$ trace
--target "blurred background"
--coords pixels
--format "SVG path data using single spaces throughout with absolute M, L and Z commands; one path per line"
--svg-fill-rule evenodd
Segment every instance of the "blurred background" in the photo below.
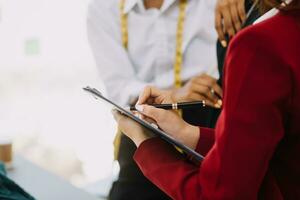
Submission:
M 116 126 L 110 114 L 110 108 L 87 95 L 82 91 L 82 87 L 89 85 L 97 88 L 105 93 L 103 85 L 99 79 L 98 74 L 87 39 L 86 30 L 86 15 L 88 0 L 0 0 L 0 137 L 13 137 L 14 145 L 14 151 L 40 166 L 62 177 L 74 185 L 96 195 L 105 196 L 118 172 L 118 166 L 113 161 L 113 142 Z

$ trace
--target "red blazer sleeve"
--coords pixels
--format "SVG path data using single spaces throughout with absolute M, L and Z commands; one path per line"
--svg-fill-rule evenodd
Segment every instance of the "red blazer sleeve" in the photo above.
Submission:
M 210 128 L 204 128 L 200 127 L 201 139 L 199 139 L 198 143 L 195 150 L 197 152 L 204 156 L 206 156 L 206 155 L 212 147 L 215 141 L 215 130 Z
M 213 145 L 207 145 L 202 152 L 209 151 L 201 165 L 197 166 L 190 164 L 168 145 L 158 139 L 154 139 L 144 142 L 135 153 L 135 160 L 143 172 L 150 180 L 174 199 L 179 200 L 220 199 L 256 199 L 260 186 L 268 168 L 268 165 L 276 147 L 284 134 L 284 111 L 287 107 L 290 100 L 286 98 L 291 96 L 291 83 L 289 70 L 277 52 L 277 44 L 272 44 L 266 36 L 258 30 L 250 28 L 237 36 L 231 43 L 225 65 L 225 83 L 223 109 L 217 124 L 214 136 L 215 140 Z M 200 131 L 200 146 L 202 138 Z

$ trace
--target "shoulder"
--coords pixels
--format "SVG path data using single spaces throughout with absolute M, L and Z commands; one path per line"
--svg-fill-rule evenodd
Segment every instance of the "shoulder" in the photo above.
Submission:
M 89 4 L 87 13 L 88 21 L 94 21 L 101 24 L 106 23 L 110 23 L 117 22 L 119 18 L 119 0 L 92 0 Z
M 295 18 L 292 14 L 280 13 L 275 16 L 269 19 L 249 27 L 240 32 L 232 41 L 229 48 L 229 51 L 235 51 L 235 49 L 243 49 L 243 51 L 255 51 L 255 55 L 262 51 L 265 54 L 270 53 L 274 54 L 283 55 L 288 51 L 299 49 L 299 43 L 300 39 L 299 35 L 300 33 L 299 29 L 300 25 L 295 22 Z M 300 19 L 298 16 L 298 20 Z
M 91 0 L 89 4 L 89 10 L 93 9 L 93 8 L 104 11 L 105 10 L 109 11 L 113 11 L 118 10 L 119 6 L 119 0 L 108 0 L 110 1 L 104 0 Z
M 233 40 L 231 45 L 233 46 L 237 45 L 242 42 L 245 42 L 253 45 L 250 46 L 256 45 L 265 46 L 265 49 L 269 44 L 272 49 L 279 44 L 288 43 L 297 39 L 296 35 L 300 34 L 299 33 L 300 24 L 295 23 L 295 20 L 300 20 L 300 18 L 295 16 L 291 14 L 283 13 L 278 13 L 277 15 L 257 24 L 251 26 L 241 31 Z

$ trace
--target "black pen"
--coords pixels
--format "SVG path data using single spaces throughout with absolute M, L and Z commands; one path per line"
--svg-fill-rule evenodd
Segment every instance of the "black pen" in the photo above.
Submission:
M 163 109 L 168 110 L 175 110 L 191 108 L 200 107 L 205 107 L 206 105 L 204 100 L 202 101 L 185 102 L 169 104 L 152 104 L 149 106 L 154 106 L 154 107 Z M 130 110 L 133 111 L 137 111 L 137 110 L 134 104 L 133 106 L 130 106 Z

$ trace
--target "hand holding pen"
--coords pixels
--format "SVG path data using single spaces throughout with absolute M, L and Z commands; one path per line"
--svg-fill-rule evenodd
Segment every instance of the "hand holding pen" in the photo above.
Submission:
M 212 107 L 219 109 L 222 105 L 222 89 L 218 84 L 218 80 L 213 77 L 204 73 L 196 75 L 189 80 L 180 88 L 178 88 L 171 90 L 171 94 L 174 100 L 174 102 L 187 102 L 194 101 L 205 100 L 206 105 Z
M 205 100 L 199 101 L 182 102 L 178 103 L 174 103 L 174 102 L 168 91 L 166 91 L 160 90 L 154 87 L 146 87 L 139 97 L 139 99 L 137 105 L 133 106 L 130 107 L 130 110 L 135 111 L 139 110 L 140 106 L 144 104 L 146 104 L 159 108 L 167 110 L 174 110 L 192 108 L 199 108 L 207 106 L 207 102 Z
M 140 95 L 137 105 L 146 104 L 150 105 L 159 106 L 156 104 L 170 104 L 165 107 L 176 109 L 176 108 L 181 109 L 187 107 L 191 108 L 192 107 L 199 107 L 208 106 L 216 108 L 221 108 L 222 102 L 220 95 L 222 95 L 222 90 L 214 83 L 215 87 L 210 89 L 202 89 L 210 94 L 202 95 L 193 91 L 197 90 L 193 90 L 191 93 L 185 92 L 191 88 L 185 88 L 191 86 L 187 83 L 183 88 L 177 89 L 182 91 L 176 94 L 172 91 L 166 90 L 161 90 L 157 88 L 148 86 L 143 91 Z M 181 104 L 177 104 L 171 105 L 177 102 L 182 102 Z M 199 86 L 200 90 L 202 90 L 200 85 L 195 85 L 194 87 Z
M 190 109 L 188 108 L 198 108 L 205 107 L 205 101 L 194 101 L 192 102 L 184 102 L 180 103 L 164 104 L 151 104 L 151 106 L 162 109 L 169 110 Z M 137 108 L 141 105 L 137 105 L 133 106 L 130 106 L 130 110 L 133 111 L 138 111 L 139 109 Z

